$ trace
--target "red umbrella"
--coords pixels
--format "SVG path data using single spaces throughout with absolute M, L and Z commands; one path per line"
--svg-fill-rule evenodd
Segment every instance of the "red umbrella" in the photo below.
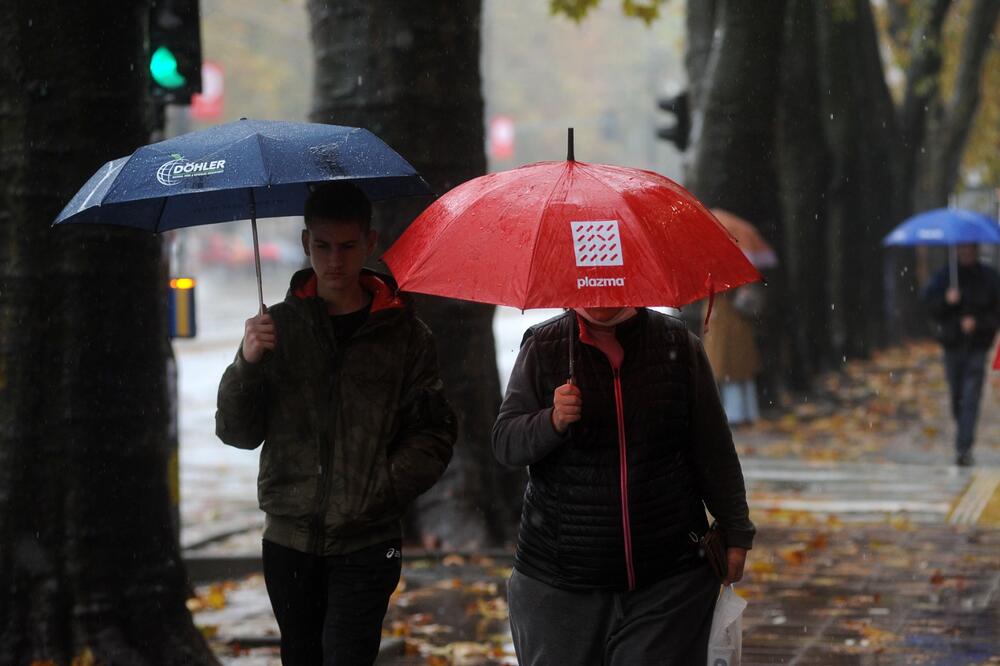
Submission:
M 733 236 L 746 256 L 758 269 L 773 268 L 778 265 L 777 255 L 774 250 L 752 223 L 726 210 L 714 208 L 710 210 L 716 218 Z
M 573 161 L 572 156 L 567 161 L 538 163 L 473 179 L 449 191 L 424 211 L 383 257 L 403 290 L 516 307 L 520 309 L 569 307 L 680 306 L 761 278 L 722 226 L 691 193 L 669 179 L 649 171 Z

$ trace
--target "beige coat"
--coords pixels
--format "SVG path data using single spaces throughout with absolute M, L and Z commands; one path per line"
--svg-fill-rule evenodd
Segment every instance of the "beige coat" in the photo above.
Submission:
M 760 370 L 760 358 L 756 343 L 753 321 L 740 314 L 732 304 L 732 292 L 716 296 L 709 324 L 708 332 L 703 337 L 703 342 L 717 382 L 740 382 L 753 379 Z

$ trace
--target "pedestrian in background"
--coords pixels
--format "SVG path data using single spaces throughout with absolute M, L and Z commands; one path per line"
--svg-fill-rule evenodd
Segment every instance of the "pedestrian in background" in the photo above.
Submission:
M 756 324 L 764 310 L 764 286 L 758 283 L 751 283 L 719 295 L 716 299 L 709 318 L 704 344 L 714 375 L 719 386 L 725 412 L 731 426 L 750 424 L 759 419 L 756 378 L 762 368 L 756 337 Z
M 936 337 L 943 347 L 946 376 L 950 392 L 951 411 L 956 425 L 956 465 L 967 466 L 974 464 L 972 452 L 988 354 L 1000 323 L 1000 276 L 992 269 L 979 262 L 977 244 L 964 244 L 957 247 L 957 284 L 952 284 L 950 267 L 945 267 L 933 277 L 923 293 L 923 298 L 935 326 Z

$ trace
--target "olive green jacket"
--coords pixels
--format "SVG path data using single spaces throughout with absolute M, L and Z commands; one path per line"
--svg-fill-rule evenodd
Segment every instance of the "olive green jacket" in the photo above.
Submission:
M 369 317 L 347 342 L 338 347 L 326 305 L 316 294 L 315 277 L 310 268 L 294 274 L 286 300 L 268 309 L 276 325 L 277 347 L 256 364 L 247 363 L 240 350 L 224 374 L 219 387 L 216 433 L 225 444 L 251 450 L 263 443 L 258 481 L 258 501 L 266 516 L 264 538 L 300 551 L 320 555 L 345 553 L 400 537 L 400 516 L 411 501 L 434 484 L 447 468 L 456 436 L 455 417 L 444 396 L 431 332 L 396 293 L 390 279 L 365 270 L 361 283 L 374 295 Z

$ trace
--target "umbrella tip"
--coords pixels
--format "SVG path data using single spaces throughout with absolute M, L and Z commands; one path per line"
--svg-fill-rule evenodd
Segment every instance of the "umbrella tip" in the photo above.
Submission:
M 567 161 L 575 161 L 574 150 L 574 130 L 571 126 L 569 129 L 568 127 Z

